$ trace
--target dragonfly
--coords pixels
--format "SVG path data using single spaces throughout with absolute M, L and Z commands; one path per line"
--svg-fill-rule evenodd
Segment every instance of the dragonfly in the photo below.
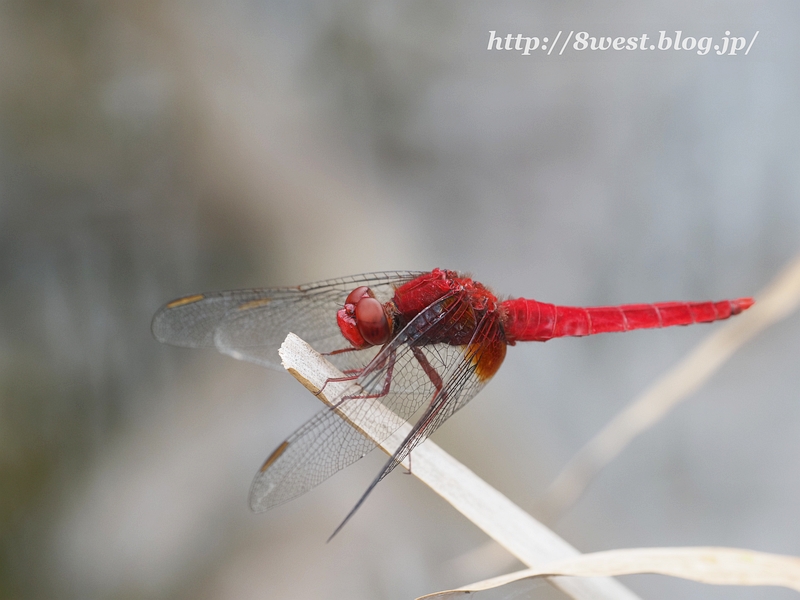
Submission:
M 469 402 L 499 370 L 509 346 L 528 341 L 542 342 L 565 336 L 580 336 L 719 321 L 740 313 L 753 305 L 753 298 L 696 302 L 669 302 L 598 307 L 561 306 L 523 298 L 499 299 L 488 287 L 459 272 L 437 268 L 427 272 L 379 272 L 323 281 L 294 287 L 254 289 L 192 294 L 169 302 L 156 312 L 151 327 L 157 341 L 183 347 L 212 347 L 235 358 L 280 369 L 278 349 L 290 331 L 301 337 L 343 372 L 344 387 L 328 405 L 282 442 L 260 467 L 250 490 L 249 505 L 256 512 L 265 511 L 303 494 L 368 453 L 384 440 L 368 439 L 342 417 L 337 409 L 348 403 L 348 413 L 370 417 L 392 411 L 398 418 L 383 428 L 387 438 L 408 420 L 413 423 L 411 430 L 332 536 L 351 518 L 377 484 L 451 416 Z

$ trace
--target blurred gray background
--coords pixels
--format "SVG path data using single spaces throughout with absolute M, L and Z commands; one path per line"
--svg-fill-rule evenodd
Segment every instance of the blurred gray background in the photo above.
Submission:
M 519 566 L 413 477 L 392 474 L 333 542 L 324 543 L 383 463 L 373 455 L 297 500 L 260 516 L 249 512 L 246 501 L 251 478 L 269 452 L 320 406 L 292 378 L 216 354 L 159 346 L 149 334 L 150 317 L 162 303 L 179 295 L 216 289 L 295 284 L 373 270 L 448 268 L 466 271 L 499 293 L 567 304 L 600 304 L 737 297 L 755 294 L 800 248 L 800 52 L 800 4 L 786 1 L 608 2 L 343 1 L 339 2 L 7 0 L 0 7 L 0 598 L 403 599 L 506 572 Z M 723 545 L 800 555 L 799 316 L 792 316 L 740 351 L 701 391 L 618 457 L 566 516 L 548 524 L 582 551 L 661 545 Z M 636 395 L 713 330 L 700 326 L 516 346 L 492 383 L 434 437 L 438 443 L 525 509 L 534 512 L 544 490 L 573 453 Z M 760 34 L 748 56 L 699 56 L 690 52 L 565 52 L 563 57 L 487 51 L 488 31 L 552 37 L 559 29 L 625 37 L 679 30 L 694 37 Z M 783 590 L 719 588 L 653 576 L 622 579 L 645 598 L 790 598 Z M 535 597 L 561 597 L 545 585 Z

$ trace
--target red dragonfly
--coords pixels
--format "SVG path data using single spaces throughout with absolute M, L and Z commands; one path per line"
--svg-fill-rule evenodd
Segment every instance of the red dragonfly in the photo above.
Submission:
M 586 308 L 559 306 L 521 298 L 500 301 L 486 286 L 454 271 L 435 269 L 429 272 L 380 272 L 285 288 L 258 289 L 196 294 L 169 302 L 155 314 L 151 331 L 160 342 L 187 347 L 215 347 L 223 354 L 280 369 L 277 350 L 290 331 L 306 340 L 346 374 L 347 389 L 288 438 L 269 456 L 255 477 L 250 494 L 250 508 L 259 513 L 300 495 L 365 455 L 376 446 L 338 415 L 335 407 L 356 402 L 365 415 L 386 406 L 404 420 L 417 420 L 406 438 L 337 530 L 350 518 L 374 487 L 448 418 L 474 397 L 502 365 L 507 346 L 524 341 L 544 341 L 561 336 L 578 336 L 717 321 L 737 314 L 754 304 L 751 298 L 713 302 L 674 302 Z

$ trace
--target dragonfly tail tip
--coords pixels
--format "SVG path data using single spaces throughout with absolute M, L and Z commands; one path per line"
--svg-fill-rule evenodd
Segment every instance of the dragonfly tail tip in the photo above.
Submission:
M 746 298 L 741 298 L 733 301 L 733 305 L 735 310 L 734 314 L 737 314 L 751 307 L 755 302 L 753 298 L 748 297 Z

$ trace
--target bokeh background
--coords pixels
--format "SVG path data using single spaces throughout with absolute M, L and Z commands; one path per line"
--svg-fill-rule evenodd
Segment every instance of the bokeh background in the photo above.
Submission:
M 406 598 L 502 573 L 518 566 L 416 479 L 393 473 L 334 541 L 324 543 L 383 462 L 373 455 L 301 498 L 261 516 L 250 513 L 246 500 L 251 478 L 267 454 L 320 406 L 292 378 L 216 354 L 159 346 L 149 334 L 150 317 L 162 303 L 179 295 L 216 289 L 295 284 L 373 270 L 447 268 L 467 271 L 499 293 L 567 304 L 600 304 L 737 297 L 757 293 L 800 248 L 800 5 L 790 0 L 670 2 L 476 2 L 470 0 L 295 2 L 256 0 L 5 0 L 0 9 L 0 598 L 111 599 Z M 703 388 L 609 466 L 573 508 L 550 526 L 583 551 L 639 546 L 722 545 L 800 555 L 800 402 L 800 319 L 796 315 L 764 333 L 739 353 Z M 534 513 L 545 488 L 576 450 L 632 399 L 712 330 L 706 326 L 516 346 L 492 383 L 434 436 L 438 443 L 524 508 Z M 760 34 L 749 56 L 699 56 L 689 52 L 566 52 L 563 57 L 487 51 L 488 31 L 552 37 L 559 29 L 625 37 L 679 30 L 694 37 Z M 645 598 L 790 598 L 782 590 L 716 588 L 651 575 L 622 580 Z M 562 597 L 546 585 L 534 597 Z

